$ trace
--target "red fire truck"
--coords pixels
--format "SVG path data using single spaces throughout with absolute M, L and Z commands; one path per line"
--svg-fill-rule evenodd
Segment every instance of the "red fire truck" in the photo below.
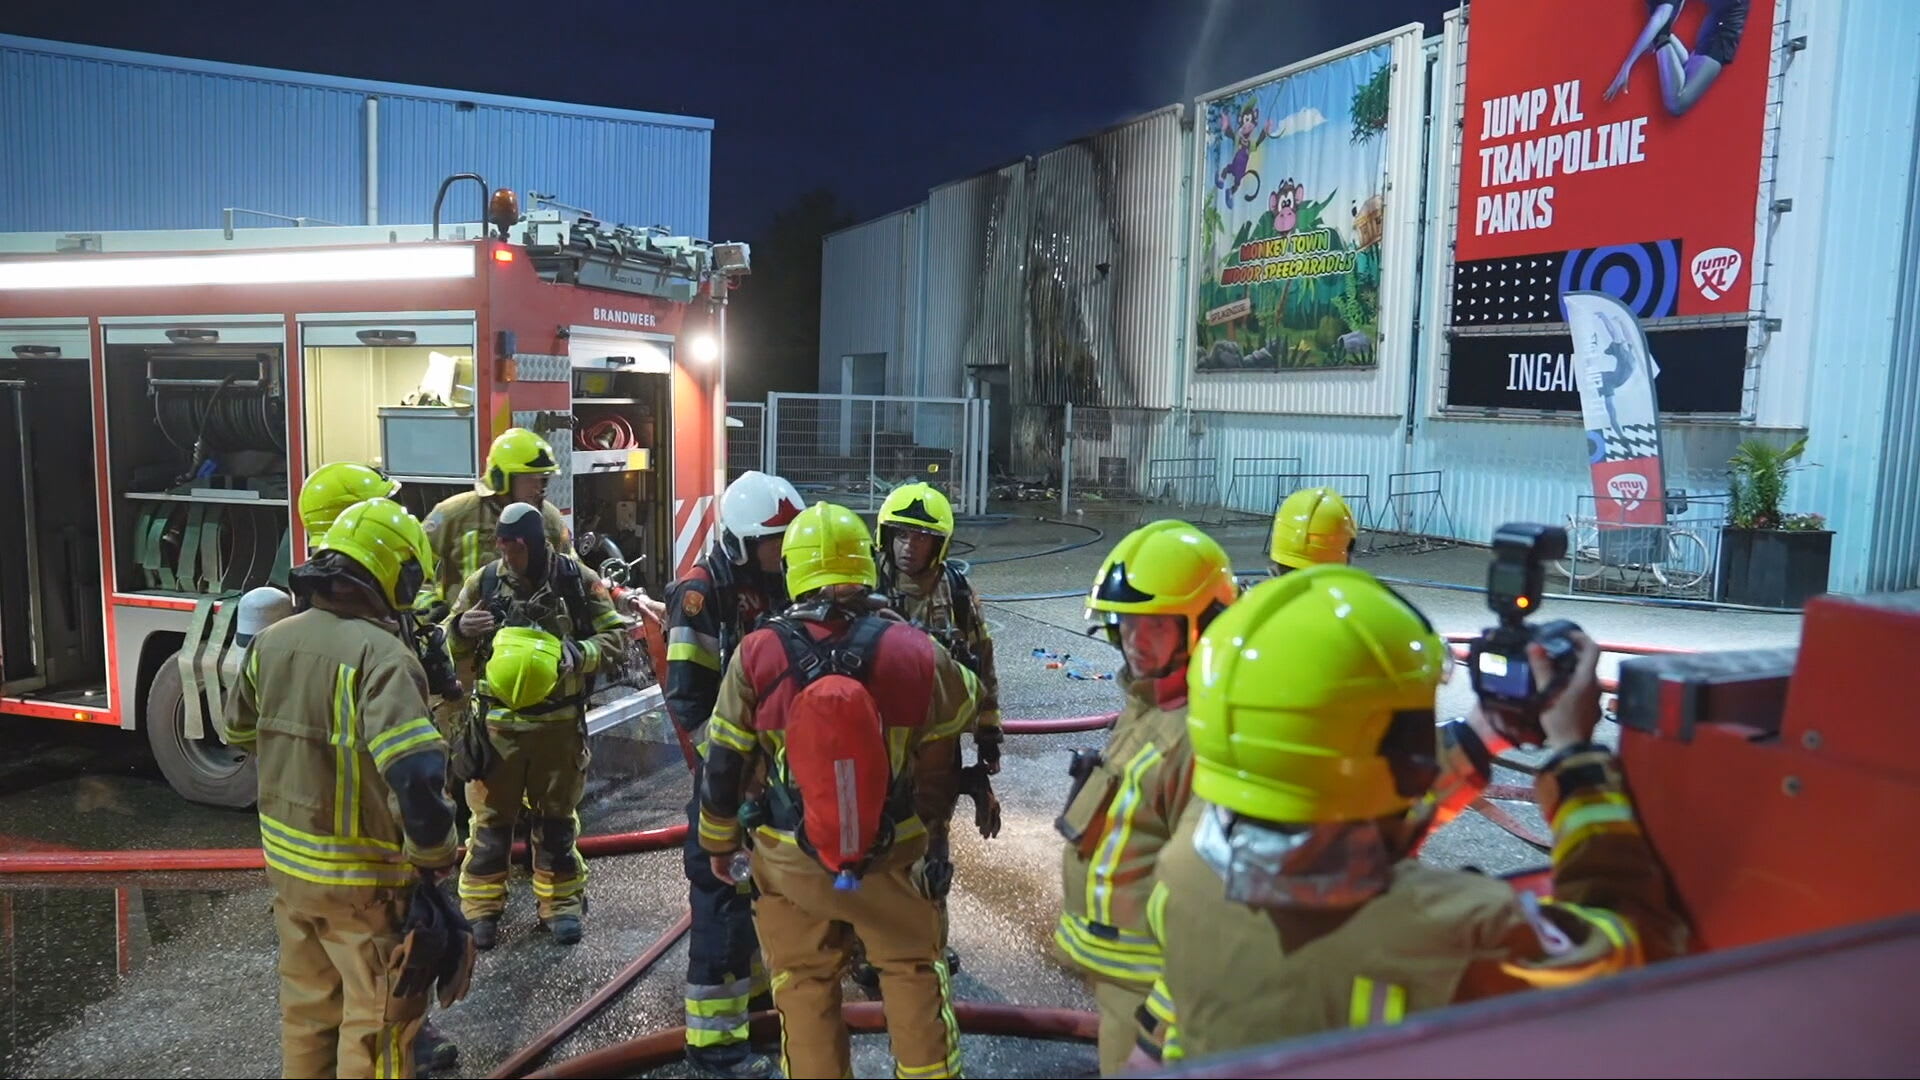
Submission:
M 403 482 L 402 498 L 417 514 L 473 484 L 485 446 L 514 424 L 544 432 L 561 461 L 548 498 L 570 515 L 581 552 L 617 580 L 658 590 L 699 555 L 725 475 L 724 312 L 729 289 L 749 268 L 747 247 L 608 224 L 548 207 L 522 215 L 511 192 L 493 193 L 479 222 L 440 227 L 440 206 L 456 176 L 442 185 L 432 225 L 0 237 L 0 387 L 0 471 L 0 713 L 144 729 L 163 774 L 187 799 L 219 805 L 249 805 L 255 782 L 250 762 L 220 741 L 218 715 L 234 664 L 232 597 L 284 578 L 307 544 L 294 507 L 305 475 L 329 461 L 367 461 Z M 589 725 L 597 732 L 657 706 L 659 690 L 632 676 L 599 694 Z

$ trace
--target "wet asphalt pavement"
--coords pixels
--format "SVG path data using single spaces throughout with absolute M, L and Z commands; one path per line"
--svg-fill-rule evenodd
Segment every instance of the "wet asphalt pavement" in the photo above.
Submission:
M 0 880 L 0 1076 L 276 1077 L 279 1065 L 274 936 L 264 878 L 255 872 Z M 997 786 L 1004 808 L 1004 831 L 989 843 L 972 831 L 965 800 L 955 826 L 954 943 L 963 959 L 954 987 L 962 999 L 1090 1009 L 1087 992 L 1051 957 L 1050 936 L 1059 901 L 1058 842 L 1051 825 L 1065 791 L 1067 750 L 1103 739 L 1096 734 L 1012 738 Z M 685 886 L 678 852 L 599 858 L 592 865 L 586 939 L 573 949 L 557 946 L 538 928 L 526 880 L 517 876 L 500 946 L 482 957 L 472 995 L 436 1020 L 462 1050 L 457 1076 L 482 1076 L 585 999 L 672 925 L 685 909 Z M 137 734 L 7 717 L 9 753 L 0 770 L 0 849 L 250 847 L 258 842 L 253 815 L 187 805 L 160 780 Z M 1007 717 L 1082 716 L 1117 709 L 1113 648 L 1083 635 L 1082 605 L 1076 598 L 990 603 Z M 586 833 L 624 831 L 680 822 L 690 786 L 677 747 L 641 740 L 638 725 L 596 739 L 593 785 L 582 813 Z M 1595 637 L 1710 649 L 1789 644 L 1798 638 L 1798 617 L 1548 601 L 1546 614 L 1579 620 Z M 680 1022 L 685 942 L 556 1049 L 552 1061 Z M 1132 523 L 1107 524 L 1105 539 L 1074 551 L 975 566 L 972 580 L 985 597 L 1080 590 L 1091 580 L 1102 554 Z M 1092 1076 L 1092 1048 L 968 1035 L 965 1066 L 973 1076 Z M 1541 852 L 1470 813 L 1431 838 L 1424 857 L 1439 864 L 1502 872 L 1545 864 Z M 1478 584 L 1484 580 L 1486 551 L 1459 548 L 1363 557 L 1359 565 L 1393 577 Z M 961 527 L 977 561 L 1090 540 L 1083 528 L 1025 521 Z M 1489 616 L 1476 594 L 1410 587 L 1404 590 L 1443 631 L 1477 631 Z M 1263 567 L 1261 525 L 1212 528 L 1245 571 Z M 857 1075 L 891 1075 L 883 1036 L 856 1039 Z M 1442 689 L 1442 714 L 1464 712 L 1471 698 L 1464 677 Z M 1516 816 L 1540 827 L 1531 805 L 1507 804 Z M 692 1076 L 680 1064 L 653 1075 Z M 1524 775 L 1506 771 L 1496 782 L 1523 783 Z

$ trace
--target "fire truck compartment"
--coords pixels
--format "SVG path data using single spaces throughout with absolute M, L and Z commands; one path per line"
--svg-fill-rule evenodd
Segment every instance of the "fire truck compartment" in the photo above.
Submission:
M 77 356 L 66 349 L 23 343 L 0 354 L 0 446 L 8 448 L 0 472 L 0 530 L 0 693 L 39 701 L 104 709 L 105 661 L 94 461 L 93 397 L 84 337 Z
M 574 430 L 555 434 L 572 440 L 571 453 L 562 456 L 571 475 L 575 542 L 583 559 L 619 584 L 641 586 L 659 596 L 673 577 L 671 391 L 669 345 L 638 335 L 604 331 L 571 340 Z
M 420 517 L 445 497 L 471 488 L 478 471 L 479 451 L 476 442 L 474 332 L 471 313 L 446 313 L 446 321 L 379 320 L 364 322 L 305 323 L 302 328 L 304 424 L 307 471 L 342 460 L 371 464 L 403 483 L 400 501 Z
M 118 591 L 192 599 L 231 594 L 271 582 L 284 584 L 289 565 L 283 322 L 258 320 L 232 325 L 209 325 L 205 321 L 140 319 L 139 324 L 105 327 L 108 430 L 108 479 L 111 491 Z

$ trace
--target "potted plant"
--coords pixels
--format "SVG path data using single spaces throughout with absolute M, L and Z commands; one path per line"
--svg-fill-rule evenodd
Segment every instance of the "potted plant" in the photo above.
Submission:
M 1755 438 L 1744 441 L 1730 460 L 1730 521 L 1722 530 L 1720 549 L 1720 598 L 1727 602 L 1779 608 L 1801 608 L 1810 597 L 1826 592 L 1833 534 L 1820 514 L 1781 512 L 1789 473 L 1797 469 L 1807 441 L 1804 436 L 1785 449 Z

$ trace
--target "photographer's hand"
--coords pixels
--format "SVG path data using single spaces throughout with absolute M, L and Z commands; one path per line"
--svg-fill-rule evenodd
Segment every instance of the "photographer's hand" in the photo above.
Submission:
M 1576 666 L 1563 691 L 1540 713 L 1540 725 L 1545 734 L 1545 746 L 1551 750 L 1589 741 L 1601 715 L 1600 698 L 1596 671 L 1601 649 L 1585 632 L 1575 631 L 1569 636 L 1579 650 Z M 1552 666 L 1539 645 L 1528 645 L 1528 656 L 1537 685 L 1548 685 L 1554 677 Z

